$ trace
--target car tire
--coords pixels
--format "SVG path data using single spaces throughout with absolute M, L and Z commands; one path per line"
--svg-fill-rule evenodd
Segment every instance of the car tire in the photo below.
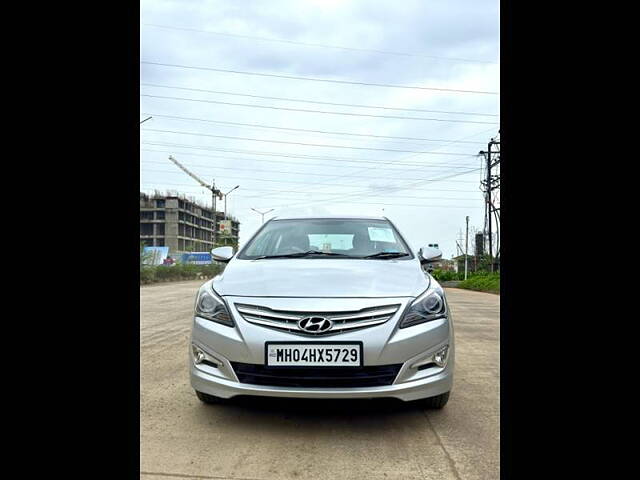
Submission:
M 444 393 L 433 397 L 427 398 L 422 400 L 423 407 L 433 409 L 440 409 L 444 407 L 447 403 L 451 392 L 446 392 Z
M 201 402 L 208 404 L 220 404 L 225 402 L 225 399 L 204 393 L 203 392 L 195 391 L 196 395 Z

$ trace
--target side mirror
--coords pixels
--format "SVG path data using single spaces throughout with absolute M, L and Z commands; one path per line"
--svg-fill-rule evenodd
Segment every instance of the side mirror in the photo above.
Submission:
M 438 249 L 431 247 L 422 247 L 418 252 L 419 259 L 422 264 L 436 262 L 442 258 L 442 252 Z
M 233 247 L 229 246 L 224 246 L 222 247 L 215 248 L 211 250 L 212 259 L 216 261 L 222 262 L 226 262 L 230 261 L 234 254 Z

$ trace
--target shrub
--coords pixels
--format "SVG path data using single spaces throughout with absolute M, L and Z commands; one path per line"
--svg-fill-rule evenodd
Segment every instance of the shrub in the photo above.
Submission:
M 153 283 L 155 280 L 155 269 L 152 267 L 141 267 L 140 270 L 140 284 L 144 284 Z
M 438 281 L 447 281 L 462 280 L 464 277 L 464 272 L 446 271 L 436 269 L 430 274 Z
M 462 281 L 458 286 L 460 288 L 464 288 L 472 290 L 496 293 L 500 293 L 500 274 L 497 272 L 492 273 L 486 272 L 475 272 L 473 276 L 469 276 L 467 280 Z
M 212 278 L 221 272 L 224 268 L 224 264 L 217 263 L 204 265 L 186 264 L 177 263 L 171 266 L 164 265 L 152 266 L 143 266 L 140 270 L 140 284 L 145 284 L 163 281 L 171 281 L 195 279 L 204 276 L 208 278 Z

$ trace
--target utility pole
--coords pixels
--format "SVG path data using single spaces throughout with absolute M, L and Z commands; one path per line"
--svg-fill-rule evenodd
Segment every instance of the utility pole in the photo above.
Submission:
M 497 209 L 493 205 L 491 194 L 492 194 L 494 177 L 491 176 L 492 167 L 500 163 L 499 152 L 499 148 L 497 152 L 499 158 L 493 164 L 491 160 L 492 146 L 500 145 L 500 141 L 492 138 L 488 143 L 488 148 L 486 152 L 482 151 L 478 152 L 482 155 L 486 155 L 486 180 L 483 182 L 485 187 L 485 227 L 487 228 L 488 244 L 488 253 L 490 264 L 490 271 L 494 272 L 493 249 L 492 226 L 493 214 Z M 496 188 L 499 188 L 499 176 L 496 176 Z
M 468 230 L 469 216 L 466 216 L 466 227 L 465 248 L 465 275 L 464 279 L 467 280 L 468 270 Z
M 261 212 L 253 208 L 251 208 L 251 209 L 262 216 L 262 224 L 264 224 L 264 215 L 274 210 L 275 209 L 271 209 L 265 212 Z
M 488 219 L 488 236 L 489 250 L 488 248 L 491 272 L 493 272 L 492 242 L 492 223 L 491 200 L 491 190 L 492 192 L 491 183 L 491 149 L 493 142 L 493 140 L 488 143 L 487 160 L 487 168 L 486 166 L 487 174 L 487 199 L 489 212 Z

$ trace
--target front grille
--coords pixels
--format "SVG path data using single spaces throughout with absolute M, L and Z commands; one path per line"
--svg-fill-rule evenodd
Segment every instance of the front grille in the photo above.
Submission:
M 270 367 L 263 365 L 232 362 L 232 366 L 240 382 L 250 384 L 268 386 L 319 388 L 348 388 L 367 387 L 391 385 L 397 376 L 402 364 L 376 366 L 354 367 Z
M 379 325 L 389 320 L 398 310 L 400 304 L 371 307 L 354 311 L 332 312 L 310 312 L 277 310 L 262 306 L 243 304 L 235 304 L 236 309 L 245 320 L 251 323 L 282 331 L 313 336 L 334 334 L 340 332 Z M 307 317 L 324 317 L 331 321 L 332 326 L 328 330 L 320 332 L 311 332 L 303 330 L 297 323 Z

